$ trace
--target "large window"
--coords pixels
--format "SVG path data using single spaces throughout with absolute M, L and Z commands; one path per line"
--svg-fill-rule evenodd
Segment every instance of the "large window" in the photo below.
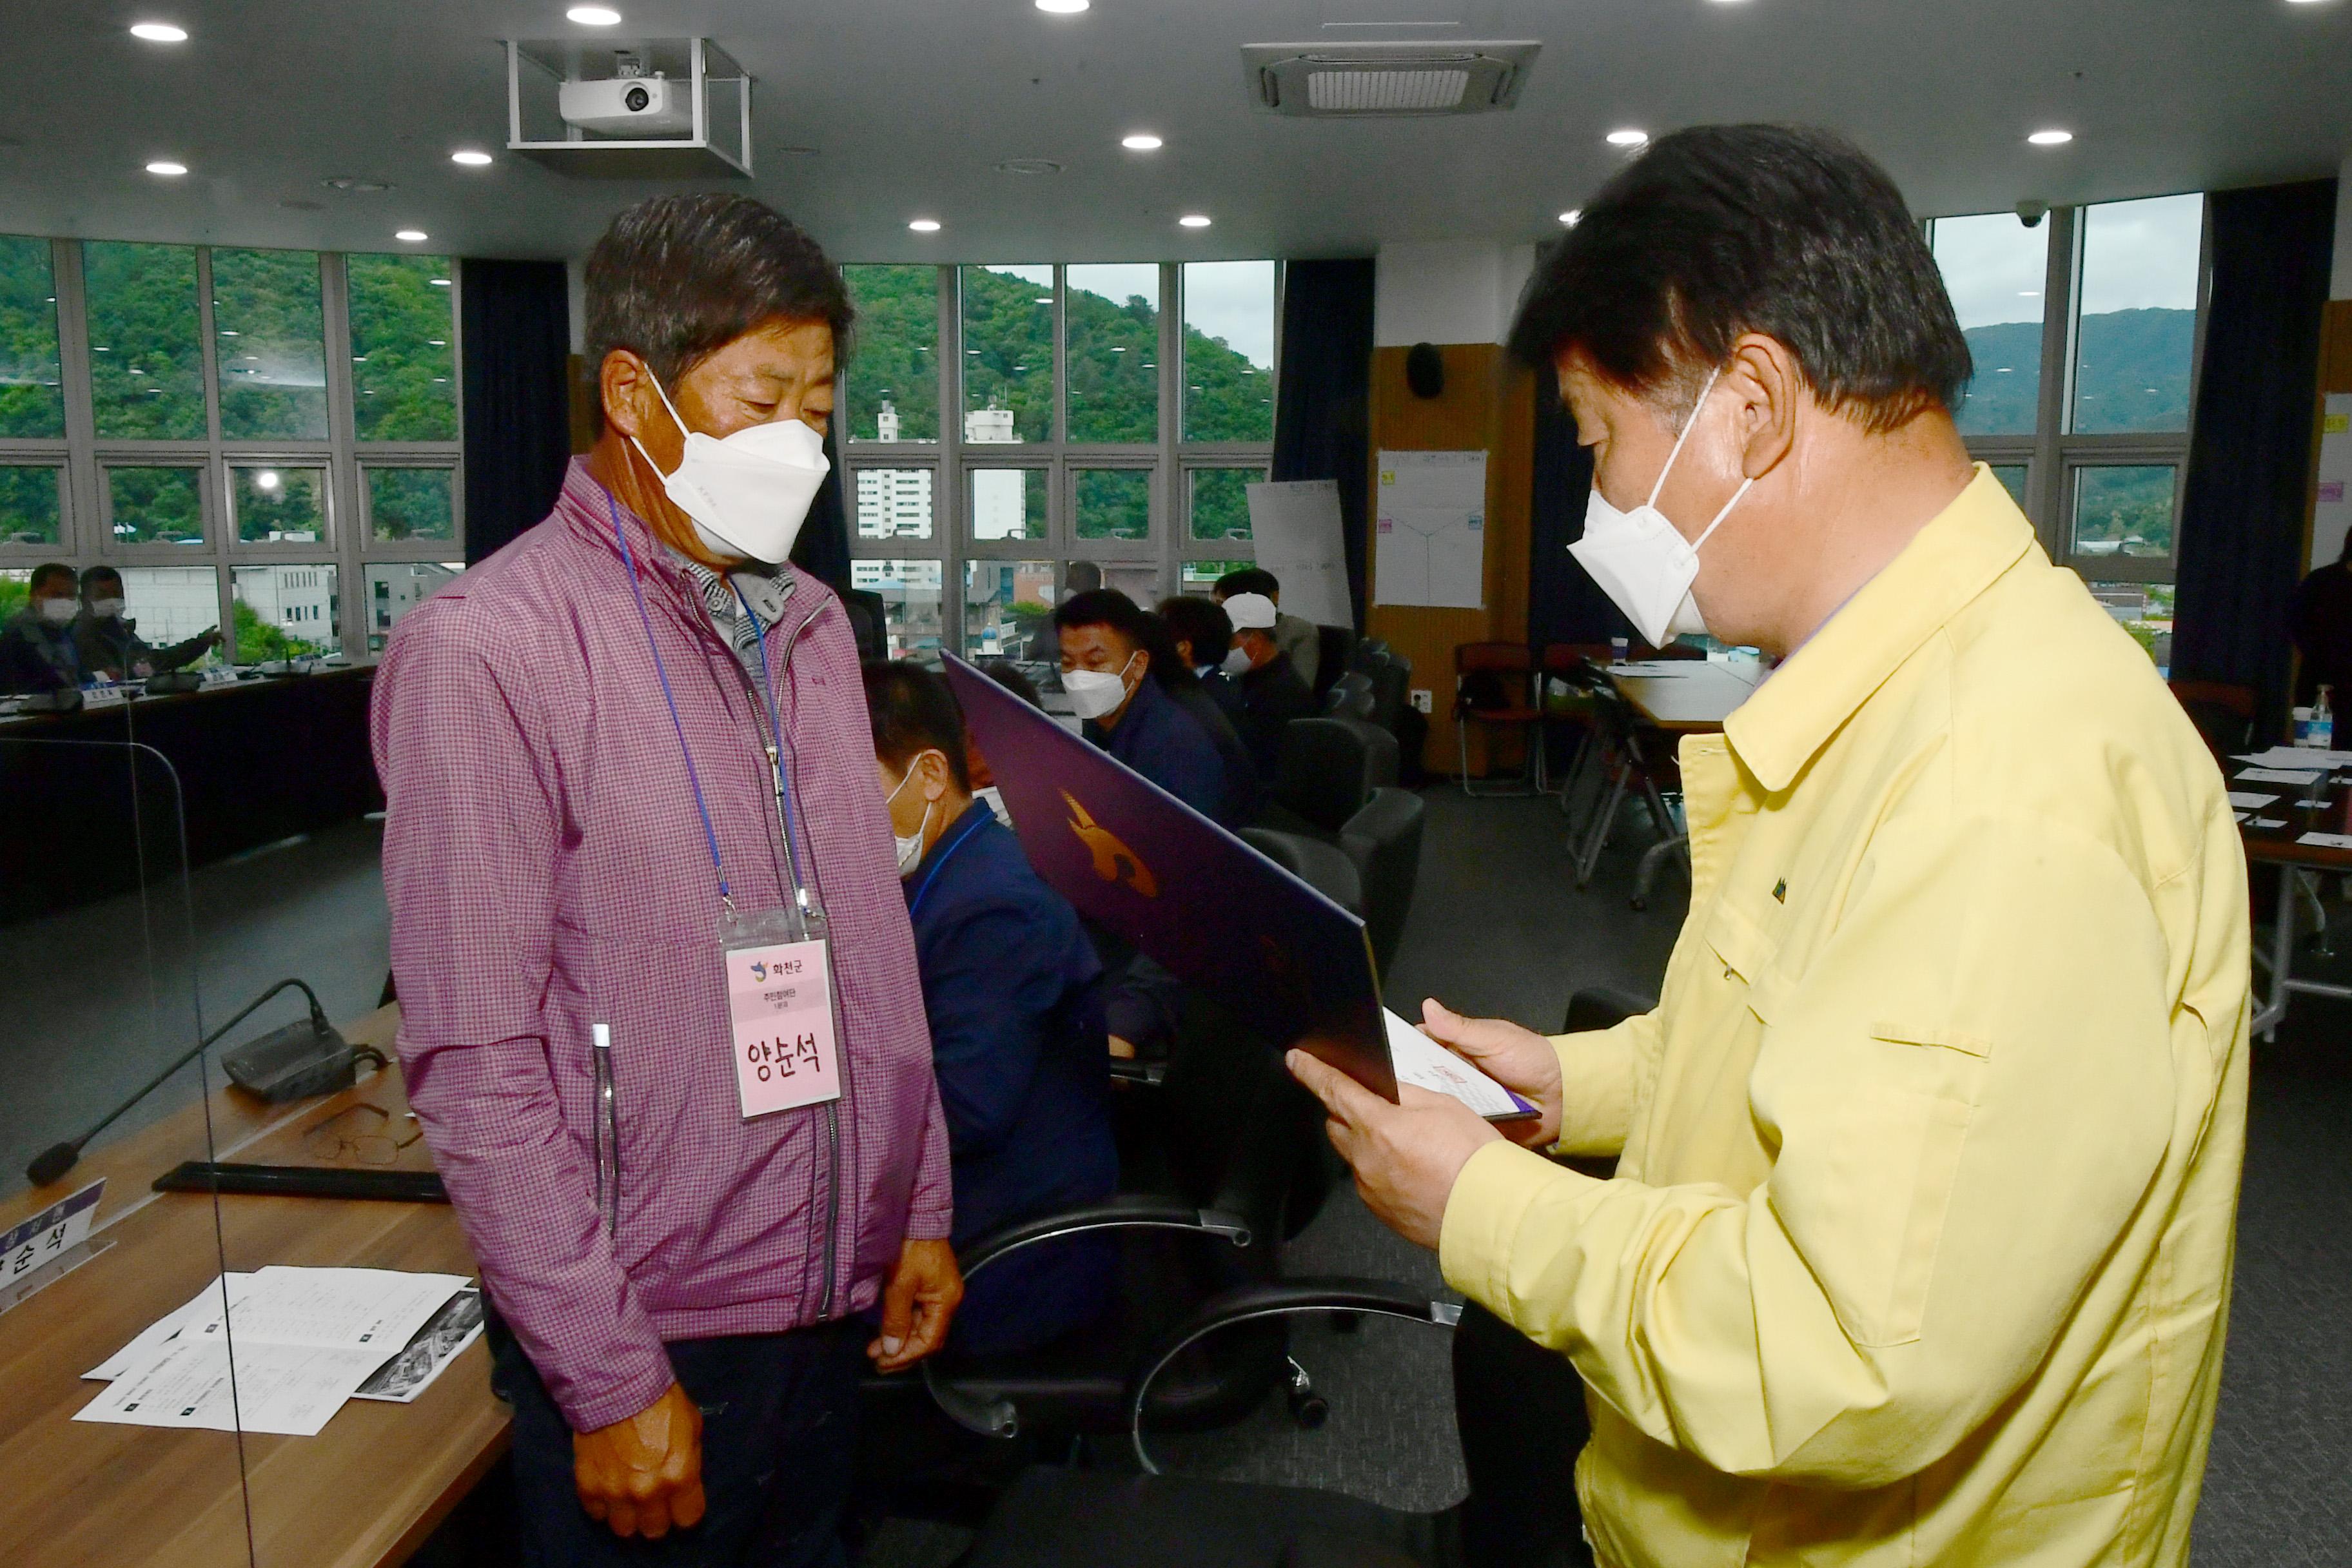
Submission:
M 1202 264 L 1107 263 L 930 267 L 849 265 L 844 273 L 860 310 L 855 354 L 841 374 L 852 494 L 854 585 L 882 596 L 893 651 L 918 656 L 939 647 L 991 656 L 1051 658 L 1039 629 L 1054 604 L 1072 588 L 1099 582 L 1148 604 L 1176 591 L 1196 591 L 1252 555 L 1245 487 L 1265 478 L 1270 456 L 1280 268 L 1269 261 Z
M 456 275 L 448 258 L 0 237 L 0 581 L 43 560 L 118 568 L 140 636 L 162 647 L 219 626 L 227 640 L 219 658 L 236 663 L 379 650 L 391 621 L 459 569 L 448 558 L 461 554 Z
M 1940 219 L 1931 226 L 1931 244 L 1975 360 L 1975 374 L 1958 419 L 1973 454 L 1989 463 L 2028 513 L 2053 558 L 2081 574 L 2103 605 L 2163 665 L 2168 665 L 2179 500 L 2186 470 L 2205 270 L 2203 197 L 2195 194 L 2053 211 L 2033 229 L 2009 214 Z

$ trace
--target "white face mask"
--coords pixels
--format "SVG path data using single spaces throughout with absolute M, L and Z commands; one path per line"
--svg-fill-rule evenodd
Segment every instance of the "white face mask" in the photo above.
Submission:
M 1597 485 L 1591 493 L 1583 537 L 1567 548 L 1653 647 L 1664 647 L 1677 636 L 1704 632 L 1706 626 L 1689 591 L 1698 572 L 1697 552 L 1755 482 L 1748 478 L 1695 542 L 1686 540 L 1654 505 L 1676 458 L 1704 411 L 1720 370 L 1711 374 L 1646 502 L 1629 512 L 1610 504 Z
M 77 616 L 77 605 L 73 599 L 67 597 L 50 597 L 40 602 L 39 608 L 39 618 L 50 626 L 68 626 Z
M 1237 677 L 1250 671 L 1254 667 L 1250 655 L 1244 647 L 1236 643 L 1228 652 L 1220 667 L 1226 674 Z
M 920 862 L 924 852 L 926 837 L 936 803 L 926 801 L 924 817 L 913 835 L 899 835 L 894 830 L 898 871 L 902 879 L 911 873 Z M 915 777 L 915 765 L 924 753 L 919 753 L 910 760 L 898 785 L 895 787 L 886 801 L 886 809 Z
M 754 425 L 720 438 L 687 429 L 656 378 L 653 380 L 658 396 L 685 437 L 679 467 L 661 478 L 666 495 L 696 523 L 705 544 L 714 554 L 741 556 L 771 565 L 786 560 L 810 507 L 829 469 L 822 437 L 799 419 Z M 633 436 L 630 439 L 657 475 L 661 471 Z
M 1098 720 L 1118 709 L 1127 697 L 1126 671 L 1134 665 L 1136 655 L 1132 655 L 1118 672 L 1080 670 L 1065 671 L 1062 676 L 1063 687 L 1071 699 L 1074 710 L 1080 720 Z
M 100 619 L 112 619 L 121 616 L 125 607 L 125 599 L 119 597 L 93 599 L 90 604 L 91 615 Z

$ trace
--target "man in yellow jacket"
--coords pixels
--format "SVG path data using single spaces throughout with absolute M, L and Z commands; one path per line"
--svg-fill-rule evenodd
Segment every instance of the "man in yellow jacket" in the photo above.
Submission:
M 1952 420 L 1970 364 L 1932 259 L 1891 181 L 1857 151 L 1821 133 L 1728 126 L 1668 136 L 1610 185 L 1531 285 L 1513 341 L 1523 358 L 1553 360 L 1597 470 L 1580 559 L 1652 643 L 1699 626 L 1785 660 L 1717 735 L 1682 743 L 1694 891 L 1656 1011 L 1606 1032 L 1552 1038 L 1426 1005 L 1424 1026 L 1543 1108 L 1508 1140 L 1453 1101 L 1409 1090 L 1395 1107 L 1294 1052 L 1375 1211 L 1438 1256 L 1452 1284 L 1578 1368 L 1595 1432 L 1576 1469 L 1587 1531 L 1603 1568 L 1968 1564 L 2040 1568 L 2185 1563 L 2220 1376 L 2245 1105 L 2249 935 L 2242 857 L 2218 771 L 2140 649 L 2044 552 L 1999 482 L 1969 462 Z M 1591 1180 L 1538 1153 L 1619 1154 L 1614 1180 Z

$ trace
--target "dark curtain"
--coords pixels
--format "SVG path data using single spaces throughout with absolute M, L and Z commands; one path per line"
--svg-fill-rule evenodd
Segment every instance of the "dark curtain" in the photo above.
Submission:
M 464 415 L 466 554 L 467 564 L 477 563 L 546 517 L 557 499 L 570 456 L 567 365 L 570 338 L 565 267 L 558 262 L 466 258 L 461 260 Z
M 1551 642 L 1600 643 L 1619 636 L 1634 637 L 1631 625 L 1569 552 L 1567 546 L 1580 537 L 1592 481 L 1591 451 L 1578 444 L 1577 426 L 1560 396 L 1556 369 L 1548 363 L 1537 370 L 1530 537 L 1528 632 L 1529 643 L 1538 648 Z
M 2172 678 L 2248 685 L 2257 692 L 2262 735 L 2282 734 L 2290 666 L 2289 619 L 2301 571 L 2320 331 L 2330 279 L 2336 183 L 2322 181 L 2217 193 L 2209 196 L 2211 265 L 2208 312 L 2179 537 Z
M 1280 363 L 1270 478 L 1276 481 L 1330 479 L 1337 482 L 1355 627 L 1364 626 L 1370 453 L 1369 411 L 1372 351 L 1375 262 L 1370 258 L 1289 261 L 1285 269 Z
M 811 504 L 810 510 L 789 554 L 793 563 L 844 595 L 850 590 L 850 546 L 842 458 L 835 431 L 828 429 L 824 438 L 824 452 L 830 465 L 828 475 Z

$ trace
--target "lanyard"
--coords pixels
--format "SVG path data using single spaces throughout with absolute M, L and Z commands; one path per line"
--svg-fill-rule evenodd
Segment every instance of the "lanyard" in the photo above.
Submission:
M 931 867 L 909 902 L 909 918 L 919 911 L 923 900 L 940 871 L 953 856 L 982 830 L 984 823 L 994 821 L 992 813 L 987 813 L 983 805 L 983 815 L 966 828 L 942 849 L 935 849 Z
M 704 830 L 722 902 L 731 911 L 733 905 L 712 820 L 683 729 L 670 682 L 653 631 L 638 571 L 617 514 L 616 502 L 607 490 L 608 513 L 628 573 L 640 619 L 656 667 Z M 782 724 L 768 673 L 767 650 L 763 625 L 737 587 L 737 596 L 745 615 L 751 619 L 760 647 L 761 678 L 758 682 L 771 714 L 772 743 L 766 748 L 781 812 L 788 862 L 796 898 L 801 898 L 802 882 L 794 840 L 794 819 L 783 775 Z

